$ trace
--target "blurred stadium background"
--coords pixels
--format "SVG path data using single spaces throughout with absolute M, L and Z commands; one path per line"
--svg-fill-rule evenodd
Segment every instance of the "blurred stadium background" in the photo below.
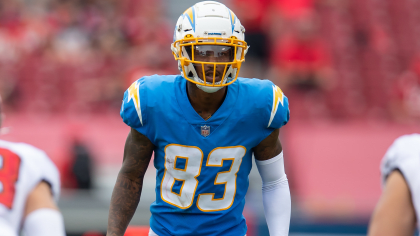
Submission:
M 380 195 L 379 163 L 387 148 L 401 134 L 420 132 L 420 0 L 224 0 L 225 4 L 233 10 L 246 28 L 246 41 L 251 45 L 241 76 L 272 80 L 280 86 L 290 101 L 291 119 L 281 132 L 292 195 L 293 209 L 290 234 L 295 236 L 312 235 L 365 235 L 370 215 Z M 105 234 L 111 192 L 122 161 L 123 146 L 129 129 L 118 116 L 124 90 L 135 80 L 143 75 L 179 73 L 170 50 L 174 25 L 179 15 L 198 0 L 0 0 L 0 91 L 5 104 L 7 134 L 0 137 L 7 140 L 27 142 L 45 150 L 61 170 L 63 190 L 59 205 L 63 213 L 68 236 L 100 236 Z M 261 181 L 254 169 L 250 177 L 251 184 L 244 213 L 248 219 L 249 236 L 268 235 L 262 208 Z M 150 165 L 144 185 L 141 201 L 131 225 L 147 227 L 150 214 L 148 208 L 154 200 L 155 168 Z

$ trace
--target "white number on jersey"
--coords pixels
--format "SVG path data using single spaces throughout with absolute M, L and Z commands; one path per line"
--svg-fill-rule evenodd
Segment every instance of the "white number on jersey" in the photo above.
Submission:
M 196 177 L 198 177 L 200 173 L 203 157 L 203 153 L 198 147 L 177 145 L 175 144 L 170 144 L 165 147 L 165 171 L 161 186 L 161 197 L 165 202 L 183 209 L 189 208 L 192 204 L 198 183 Z M 172 192 L 172 189 L 176 181 L 183 181 L 179 194 Z M 184 169 L 179 169 L 175 166 L 178 158 L 182 158 L 186 160 Z
M 161 196 L 162 200 L 170 204 L 183 209 L 189 208 L 193 202 L 198 183 L 196 178 L 200 175 L 203 158 L 203 153 L 199 147 L 170 144 L 165 147 L 165 172 L 161 184 Z M 233 147 L 222 147 L 213 149 L 210 153 L 207 160 L 206 167 L 222 167 L 224 159 L 232 161 L 229 171 L 220 172 L 216 175 L 215 184 L 225 184 L 225 189 L 223 198 L 219 199 L 214 199 L 214 193 L 203 193 L 198 196 L 197 207 L 202 211 L 215 211 L 226 210 L 232 206 L 236 192 L 236 175 L 239 170 L 243 157 L 246 152 L 246 148 L 242 146 L 235 146 Z M 182 182 L 179 194 L 172 191 L 174 185 L 177 181 Z M 178 159 L 184 159 L 185 164 L 183 169 L 175 167 Z

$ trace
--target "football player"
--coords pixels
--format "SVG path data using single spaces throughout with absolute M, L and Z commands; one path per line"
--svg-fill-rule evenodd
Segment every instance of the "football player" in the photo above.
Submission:
M 237 78 L 248 47 L 244 39 L 245 29 L 233 12 L 224 5 L 214 1 L 205 1 L 196 4 L 181 15 L 176 24 L 171 48 L 182 75 L 160 76 L 156 75 L 140 78 L 125 92 L 122 107 L 120 112 L 124 122 L 132 128 L 125 143 L 123 163 L 117 179 L 112 196 L 107 231 L 107 236 L 123 236 L 139 202 L 144 175 L 154 152 L 154 164 L 157 170 L 156 181 L 156 200 L 151 206 L 150 235 L 168 236 L 173 235 L 207 235 L 244 236 L 248 230 L 242 213 L 248 186 L 248 176 L 252 166 L 252 156 L 255 156 L 257 166 L 263 180 L 263 204 L 270 234 L 277 236 L 288 235 L 291 209 L 290 191 L 284 169 L 283 154 L 279 138 L 279 129 L 289 121 L 288 100 L 277 86 L 267 80 Z
M 384 187 L 383 192 L 374 212 L 370 223 L 368 236 L 411 236 L 413 235 L 420 216 L 420 134 L 404 135 L 396 140 L 388 150 L 383 159 L 381 165 L 381 170 L 382 180 Z
M 0 236 L 17 236 L 22 229 L 26 236 L 64 236 L 65 234 L 62 216 L 55 203 L 58 198 L 60 187 L 59 172 L 53 163 L 43 151 L 25 143 L 16 143 L 0 140 Z M 1 111 L 1 98 L 0 101 L 0 128 L 3 115 Z

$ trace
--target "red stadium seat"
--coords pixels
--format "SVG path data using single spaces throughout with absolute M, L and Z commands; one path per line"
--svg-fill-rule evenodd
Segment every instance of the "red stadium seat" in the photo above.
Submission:
M 149 231 L 149 227 L 147 226 L 129 226 L 126 231 L 126 232 L 124 236 L 148 236 Z

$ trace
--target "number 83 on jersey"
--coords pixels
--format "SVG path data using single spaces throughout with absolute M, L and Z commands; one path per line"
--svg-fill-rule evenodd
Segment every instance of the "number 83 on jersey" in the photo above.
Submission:
M 187 146 L 175 144 L 170 144 L 165 147 L 165 172 L 161 184 L 161 199 L 167 203 L 182 209 L 186 209 L 192 206 L 198 184 L 197 178 L 200 174 L 204 155 L 200 148 L 193 146 Z M 229 147 L 221 147 L 213 149 L 208 155 L 207 162 L 204 168 L 209 168 L 222 167 L 225 160 L 231 160 L 231 165 L 229 171 L 218 172 L 215 178 L 214 185 L 225 185 L 223 197 L 218 199 L 214 199 L 215 193 L 202 193 L 198 195 L 197 204 L 198 209 L 204 212 L 219 211 L 228 209 L 232 206 L 236 192 L 236 178 L 243 158 L 246 152 L 246 148 L 242 146 L 233 146 Z M 179 193 L 173 192 L 173 187 L 176 182 L 181 182 L 181 187 Z M 177 162 L 184 163 L 183 167 L 177 167 Z

